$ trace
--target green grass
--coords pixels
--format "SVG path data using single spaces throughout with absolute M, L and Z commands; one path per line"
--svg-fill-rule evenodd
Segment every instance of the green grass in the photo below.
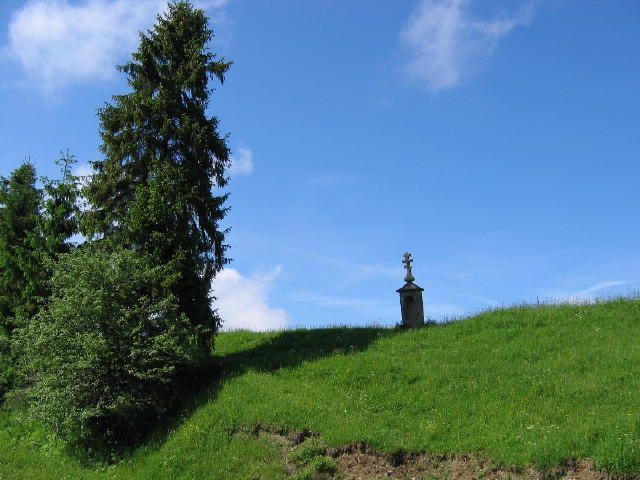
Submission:
M 115 465 L 83 464 L 67 452 L 51 433 L 27 418 L 19 407 L 0 412 L 0 480 L 19 478 L 38 479 L 52 478 L 93 479 L 288 478 L 281 445 L 265 436 L 250 435 L 252 424 L 297 430 L 308 429 L 319 434 L 322 442 L 332 446 L 363 441 L 372 447 L 390 452 L 401 449 L 437 453 L 474 452 L 504 464 L 526 465 L 533 462 L 539 469 L 549 468 L 571 458 L 592 458 L 598 467 L 617 473 L 640 473 L 640 300 L 621 299 L 592 305 L 523 306 L 487 312 L 462 321 L 416 330 L 401 331 L 379 328 L 339 328 L 262 333 L 235 332 L 219 335 L 215 351 L 226 373 L 203 392 L 194 393 L 193 405 L 173 429 L 159 431 L 149 442 Z

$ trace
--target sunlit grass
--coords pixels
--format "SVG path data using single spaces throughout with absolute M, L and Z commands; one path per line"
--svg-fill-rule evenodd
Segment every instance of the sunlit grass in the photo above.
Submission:
M 24 417 L 21 409 L 5 410 L 0 416 L 0 478 L 274 478 L 285 478 L 287 474 L 279 444 L 236 430 L 256 424 L 316 431 L 329 446 L 364 440 L 374 448 L 391 452 L 400 449 L 438 453 L 475 452 L 505 464 L 533 464 L 544 469 L 570 458 L 593 458 L 598 466 L 617 473 L 640 472 L 640 300 L 622 299 L 599 304 L 524 306 L 485 312 L 467 320 L 422 329 L 401 331 L 381 328 L 340 328 L 262 333 L 234 332 L 219 335 L 215 352 L 226 373 L 193 400 L 196 405 L 172 431 L 162 432 L 124 460 L 111 466 L 83 465 L 67 453 L 51 434 Z

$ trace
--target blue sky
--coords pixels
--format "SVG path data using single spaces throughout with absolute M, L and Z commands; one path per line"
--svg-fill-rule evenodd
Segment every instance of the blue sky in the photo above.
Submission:
M 402 253 L 413 253 L 415 282 L 424 288 L 425 314 L 437 320 L 500 305 L 541 300 L 588 299 L 640 290 L 640 221 L 640 4 L 635 0 L 546 0 L 528 1 L 432 0 L 346 1 L 212 0 L 195 2 L 206 9 L 216 34 L 212 49 L 234 63 L 223 86 L 218 85 L 209 110 L 219 118 L 234 155 L 228 218 L 231 264 L 213 285 L 226 327 L 262 329 L 341 324 L 396 324 L 400 315 L 396 289 L 402 286 Z M 163 3 L 156 0 L 3 1 L 0 5 L 0 140 L 0 174 L 7 175 L 29 155 L 42 175 L 55 176 L 54 163 L 59 151 L 69 149 L 82 163 L 99 158 L 96 108 L 129 87 L 113 66 L 124 62 L 136 47 L 136 32 L 151 25 Z

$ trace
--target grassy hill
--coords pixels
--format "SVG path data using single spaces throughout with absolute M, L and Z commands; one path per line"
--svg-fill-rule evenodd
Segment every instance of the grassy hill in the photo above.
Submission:
M 129 456 L 112 465 L 83 462 L 67 453 L 51 433 L 26 417 L 20 406 L 0 410 L 0 479 L 195 479 L 312 478 L 311 472 L 330 472 L 341 465 L 340 452 L 357 452 L 379 458 L 388 452 L 390 465 L 395 468 L 394 457 L 413 458 L 404 452 L 429 452 L 431 461 L 440 454 L 468 453 L 472 458 L 508 466 L 513 477 L 528 474 L 527 466 L 542 472 L 573 459 L 592 459 L 596 467 L 617 474 L 640 474 L 640 300 L 623 299 L 588 305 L 523 306 L 486 312 L 458 322 L 407 331 L 378 328 L 337 328 L 261 333 L 235 332 L 219 335 L 215 351 L 224 373 L 202 391 L 193 394 L 192 404 L 179 419 Z M 450 476 L 442 468 L 428 478 Z

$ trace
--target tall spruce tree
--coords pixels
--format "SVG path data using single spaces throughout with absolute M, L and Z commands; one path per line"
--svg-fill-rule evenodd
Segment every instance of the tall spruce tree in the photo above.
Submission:
M 13 171 L 8 179 L 0 176 L 0 321 L 7 335 L 11 335 L 12 331 L 25 319 L 29 318 L 37 311 L 39 300 L 44 291 L 45 275 L 42 268 L 42 252 L 43 242 L 39 230 L 42 193 L 36 186 L 36 169 L 31 163 L 24 163 Z
M 164 268 L 152 296 L 176 295 L 180 309 L 190 320 L 199 348 L 199 357 L 208 355 L 219 320 L 211 307 L 210 282 L 226 262 L 225 232 L 219 223 L 226 213 L 225 201 L 228 195 L 215 195 L 212 190 L 226 185 L 225 171 L 230 161 L 226 138 L 218 133 L 218 119 L 206 113 L 212 91 L 208 86 L 209 79 L 217 78 L 221 83 L 231 63 L 218 58 L 207 47 L 213 35 L 203 10 L 194 9 L 189 2 L 169 3 L 167 13 L 157 16 L 157 22 L 152 29 L 140 34 L 140 44 L 131 61 L 117 68 L 127 75 L 131 93 L 113 96 L 113 102 L 98 110 L 104 159 L 92 163 L 95 172 L 84 191 L 91 208 L 83 220 L 83 234 L 108 246 L 133 249 L 147 255 Z

